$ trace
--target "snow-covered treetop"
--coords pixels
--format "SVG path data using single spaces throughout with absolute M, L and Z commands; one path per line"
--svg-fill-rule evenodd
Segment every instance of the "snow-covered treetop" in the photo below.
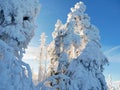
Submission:
M 53 38 L 56 38 L 58 36 L 64 36 L 66 32 L 65 25 L 64 26 L 60 20 L 57 20 L 56 24 L 55 25 L 55 29 L 53 33 L 52 34 Z
M 68 15 L 68 17 L 67 22 L 68 22 L 76 16 L 80 16 L 80 15 L 84 14 L 84 13 L 86 9 L 86 7 L 83 2 L 78 2 L 78 4 L 77 2 L 73 8 L 71 8 L 71 11 Z
M 41 45 L 45 45 L 46 43 L 46 39 L 47 37 L 45 33 L 43 32 L 40 36 L 40 41 Z
M 35 22 L 34 22 L 39 10 L 39 4 L 38 0 L 0 0 L 0 39 L 7 43 L 10 46 L 16 50 L 16 52 L 21 50 L 18 49 L 22 49 L 26 48 L 29 42 L 33 36 L 34 35 L 34 31 L 36 27 Z

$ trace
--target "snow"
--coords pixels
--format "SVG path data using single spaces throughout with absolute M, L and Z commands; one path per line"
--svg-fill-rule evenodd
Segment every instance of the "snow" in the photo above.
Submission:
M 46 37 L 45 33 L 41 33 L 41 40 L 40 38 L 41 44 L 39 48 L 38 48 L 40 51 L 37 57 L 31 57 L 33 58 L 40 59 L 39 64 L 39 75 L 38 73 L 39 82 L 37 86 L 34 85 L 32 79 L 32 74 L 31 69 L 29 65 L 22 61 L 23 55 L 32 37 L 33 37 L 36 26 L 35 20 L 39 11 L 39 4 L 38 0 L 25 0 L 27 1 L 19 0 L 7 0 L 3 2 L 3 0 L 0 0 L 0 56 L 0 90 L 14 90 L 56 90 L 54 89 L 64 90 L 107 90 L 107 87 L 105 79 L 103 74 L 104 66 L 104 65 L 108 64 L 108 61 L 105 55 L 102 53 L 101 48 L 99 32 L 98 28 L 92 24 L 91 25 L 90 18 L 85 12 L 86 8 L 86 7 L 83 2 L 77 2 L 73 8 L 71 8 L 71 12 L 68 15 L 67 22 L 64 24 L 59 20 L 58 19 L 55 25 L 55 28 L 52 34 L 53 38 L 53 40 L 47 47 L 46 42 Z M 49 54 L 49 58 L 51 63 L 50 68 L 50 76 L 47 78 L 46 72 L 43 73 L 42 62 L 41 60 L 46 61 L 48 58 L 47 54 Z M 47 68 L 46 63 L 45 64 L 44 68 Z
M 113 81 L 111 75 L 109 75 L 107 82 L 108 90 L 120 90 L 120 81 Z
M 37 15 L 39 11 L 39 4 L 38 0 L 24 0 L 26 1 L 20 0 L 4 0 L 6 1 L 0 0 L 0 90 L 34 90 L 35 86 L 33 84 L 32 79 L 32 75 L 31 71 L 30 66 L 22 61 L 23 54 L 25 51 L 25 49 L 30 41 L 34 34 L 34 31 L 36 27 L 35 20 Z

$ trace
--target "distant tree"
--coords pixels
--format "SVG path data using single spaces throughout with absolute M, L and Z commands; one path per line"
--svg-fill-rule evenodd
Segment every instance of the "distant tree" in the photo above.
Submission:
M 115 90 L 114 86 L 113 88 L 113 83 L 111 75 L 109 75 L 108 84 L 108 90 Z
M 39 61 L 39 65 L 38 78 L 39 83 L 40 82 L 44 80 L 45 78 L 46 80 L 47 74 L 47 65 L 48 61 L 47 58 L 48 60 L 47 55 L 47 50 L 46 39 L 47 35 L 46 37 L 45 33 L 42 33 L 40 37 L 40 47 L 39 45 L 40 52 Z
M 22 61 L 23 53 L 25 53 L 25 48 L 27 48 L 27 46 L 34 34 L 34 29 L 35 31 L 36 26 L 34 22 L 39 10 L 39 4 L 38 0 L 0 0 L 0 90 L 34 90 L 35 86 L 33 84 L 32 79 L 32 75 L 31 70 L 28 64 L 27 64 Z
M 120 90 L 120 84 L 119 82 L 118 90 Z

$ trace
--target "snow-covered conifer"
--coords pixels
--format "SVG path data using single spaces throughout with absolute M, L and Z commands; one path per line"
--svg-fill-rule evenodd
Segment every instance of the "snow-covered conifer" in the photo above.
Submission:
M 109 75 L 108 82 L 108 90 L 115 90 L 114 86 L 113 88 L 113 83 L 111 75 Z
M 120 90 L 120 84 L 119 82 L 118 90 Z
M 65 66 L 67 70 L 67 67 L 69 63 L 70 60 L 74 58 L 76 58 L 75 50 L 77 50 L 77 49 L 80 45 L 80 36 L 76 33 L 75 33 L 74 29 L 75 25 L 74 21 L 72 22 L 68 22 L 64 24 L 62 24 L 62 23 L 59 19 L 55 25 L 55 29 L 53 33 L 52 32 L 53 38 L 54 40 L 52 42 L 49 47 L 49 53 L 51 57 L 51 66 L 55 69 L 57 70 L 52 72 L 56 72 L 57 71 L 57 72 L 66 71 L 64 70 L 60 67 L 62 62 L 63 64 L 64 62 L 64 68 L 65 69 Z M 58 66 L 58 70 L 57 68 Z M 60 69 L 61 68 L 61 71 Z
M 38 80 L 39 82 L 44 80 L 47 76 L 47 62 L 48 64 L 47 60 L 48 62 L 47 57 L 47 51 L 46 38 L 47 37 L 45 33 L 42 33 L 40 37 L 40 43 L 39 50 L 40 48 L 39 62 L 39 67 L 38 76 Z
M 55 30 L 52 35 L 53 35 L 53 39 L 54 39 L 49 46 L 49 51 L 48 49 L 49 53 L 49 54 L 51 58 L 51 68 L 50 66 L 51 70 L 51 75 L 55 75 L 56 73 L 61 72 L 60 68 L 62 68 L 57 66 L 61 66 L 59 64 L 59 60 L 60 62 L 62 57 L 61 54 L 63 55 L 63 52 L 65 55 L 64 51 L 63 38 L 64 38 L 66 34 L 66 30 L 65 30 L 64 26 L 60 20 L 59 19 L 55 25 Z M 67 60 L 63 63 L 66 63 L 67 65 Z
M 39 4 L 38 0 L 0 0 L 0 90 L 34 90 L 34 86 L 32 82 L 32 75 L 31 70 L 28 64 L 27 64 L 22 61 L 23 53 L 26 51 L 24 51 L 32 37 L 33 37 L 35 28 L 36 28 L 35 21 L 36 15 L 38 14 L 39 8 Z
M 74 22 L 76 25 L 74 31 L 79 34 L 81 38 L 81 44 L 78 51 L 78 57 L 71 62 L 69 67 L 68 70 L 68 76 L 70 76 L 72 80 L 73 79 L 75 85 L 76 82 L 76 90 L 107 90 L 107 88 L 104 76 L 102 72 L 103 72 L 103 66 L 108 63 L 108 61 L 107 59 L 100 49 L 101 47 L 99 40 L 100 40 L 99 32 L 97 28 L 93 25 L 90 23 L 90 19 L 88 15 L 85 12 L 86 7 L 83 2 L 80 2 L 76 4 L 74 8 L 71 8 L 71 12 L 68 15 L 67 23 L 68 22 Z

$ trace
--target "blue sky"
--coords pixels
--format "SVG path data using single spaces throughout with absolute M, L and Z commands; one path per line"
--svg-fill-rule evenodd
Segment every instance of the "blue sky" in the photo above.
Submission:
M 120 49 L 115 49 L 110 52 L 107 52 L 108 51 L 114 48 L 119 46 L 120 44 L 120 0 L 81 0 L 82 1 L 84 2 L 87 7 L 86 12 L 91 18 L 91 23 L 95 25 L 99 28 L 100 32 L 102 48 L 103 51 L 108 53 L 107 54 L 107 56 L 111 57 L 111 52 L 114 57 L 115 58 L 110 59 L 110 66 L 106 67 L 106 70 L 104 71 L 106 76 L 110 73 L 112 73 L 113 79 L 116 80 L 120 80 L 120 76 L 117 75 L 120 75 Z M 65 23 L 67 18 L 67 14 L 70 12 L 70 8 L 74 6 L 76 3 L 80 1 L 80 0 L 40 0 L 41 7 L 37 22 L 38 22 L 38 28 L 36 31 L 36 32 L 35 36 L 30 44 L 32 46 L 38 46 L 39 44 L 39 40 L 38 42 L 41 33 L 44 32 L 46 33 L 48 37 L 47 39 L 48 43 L 52 40 L 52 36 L 51 34 L 54 30 L 54 26 L 57 20 L 58 19 L 59 19 L 64 23 Z M 117 60 L 115 59 L 117 58 Z M 117 57 L 116 56 L 117 54 Z

